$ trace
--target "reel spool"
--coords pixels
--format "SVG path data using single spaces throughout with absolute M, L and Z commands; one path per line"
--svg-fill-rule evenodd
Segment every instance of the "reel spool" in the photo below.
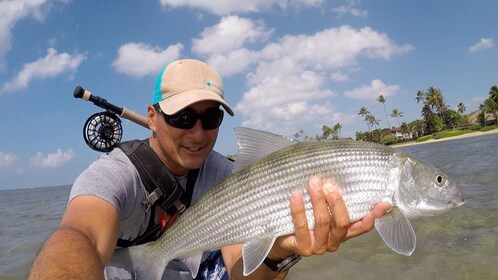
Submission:
M 103 112 L 97 113 L 89 117 L 86 122 L 83 129 L 83 136 L 87 145 L 92 149 L 96 151 L 103 152 L 109 152 L 113 150 L 120 142 L 122 137 L 122 127 L 120 118 L 116 115 L 107 111 Z

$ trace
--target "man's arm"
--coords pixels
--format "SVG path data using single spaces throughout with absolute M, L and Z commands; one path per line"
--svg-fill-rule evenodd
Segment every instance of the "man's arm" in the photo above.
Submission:
M 315 228 L 311 231 L 308 226 L 305 211 L 302 193 L 296 192 L 291 195 L 291 213 L 295 229 L 294 234 L 277 238 L 276 242 L 269 254 L 268 258 L 275 260 L 281 260 L 293 254 L 304 256 L 319 255 L 329 252 L 335 252 L 343 241 L 363 234 L 373 229 L 375 219 L 384 215 L 389 207 L 389 203 L 380 203 L 366 216 L 361 220 L 351 224 L 345 203 L 341 193 L 333 182 L 323 182 L 314 176 L 309 182 L 308 191 L 310 195 L 313 207 L 315 222 Z M 275 273 L 263 264 L 259 268 L 246 278 L 242 277 L 242 268 L 241 244 L 222 247 L 223 258 L 231 279 L 284 279 L 288 273 Z
M 32 266 L 28 279 L 103 279 L 104 266 L 111 256 L 116 245 L 119 222 L 117 210 L 113 205 L 102 199 L 92 196 L 78 196 L 70 202 L 59 227 L 47 240 Z

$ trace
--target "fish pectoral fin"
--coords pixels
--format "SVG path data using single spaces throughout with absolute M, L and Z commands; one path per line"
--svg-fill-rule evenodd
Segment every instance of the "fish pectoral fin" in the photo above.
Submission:
M 410 256 L 414 252 L 416 245 L 416 236 L 413 228 L 407 217 L 403 214 L 399 208 L 395 207 L 385 215 L 375 221 L 375 227 L 383 240 L 389 248 L 398 253 L 403 255 Z
M 253 272 L 261 265 L 271 249 L 277 237 L 271 236 L 266 237 L 258 238 L 246 241 L 243 245 L 242 253 L 243 261 L 243 275 L 247 276 Z
M 180 260 L 188 267 L 192 274 L 192 276 L 194 279 L 197 275 L 199 271 L 200 264 L 202 260 L 202 256 L 203 254 L 202 252 L 199 254 L 197 254 L 193 256 L 181 258 Z

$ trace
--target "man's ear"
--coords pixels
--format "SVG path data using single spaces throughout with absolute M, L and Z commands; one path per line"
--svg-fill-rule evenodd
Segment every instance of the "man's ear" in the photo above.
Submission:
M 156 131 L 156 125 L 157 117 L 159 116 L 157 111 L 154 107 L 153 105 L 149 105 L 147 109 L 147 118 L 149 127 L 154 134 Z

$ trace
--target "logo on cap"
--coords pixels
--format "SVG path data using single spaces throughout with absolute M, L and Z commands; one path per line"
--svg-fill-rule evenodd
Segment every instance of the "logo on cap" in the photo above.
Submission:
M 208 87 L 212 87 L 218 90 L 218 92 L 219 90 L 222 96 L 224 93 L 223 89 L 221 87 L 214 83 L 210 81 L 206 81 L 208 82 L 206 83 Z

